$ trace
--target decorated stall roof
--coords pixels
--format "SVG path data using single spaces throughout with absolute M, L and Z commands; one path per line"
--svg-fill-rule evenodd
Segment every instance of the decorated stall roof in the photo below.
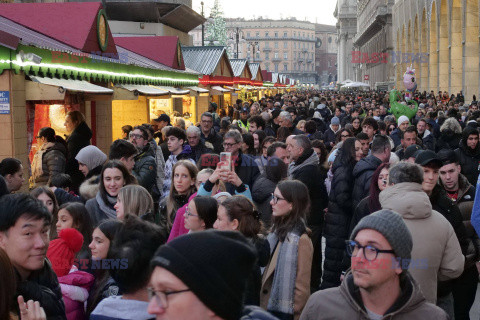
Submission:
M 234 75 L 233 70 L 227 55 L 226 48 L 222 46 L 206 46 L 190 47 L 182 46 L 183 59 L 186 67 L 196 71 L 204 75 L 232 76 Z M 221 65 L 222 59 L 226 68 L 227 69 L 218 69 Z
M 100 2 L 64 2 L 62 3 L 18 3 L 0 4 L 0 16 L 17 23 L 27 28 L 38 32 L 74 48 L 86 53 L 103 52 L 111 54 L 116 54 L 116 50 L 110 30 L 108 26 L 107 18 Z
M 198 84 L 198 75 L 143 67 L 95 59 L 95 57 L 88 56 L 76 53 L 70 53 L 59 51 L 53 51 L 20 44 L 16 51 L 0 45 L 0 73 L 7 68 L 18 72 L 23 71 L 28 75 L 56 78 L 79 80 L 120 83 L 125 84 L 145 84 L 177 86 L 193 86 Z
M 129 50 L 140 55 L 167 66 L 174 69 L 185 70 L 185 66 L 182 55 L 182 52 L 180 48 L 179 38 L 175 36 L 155 36 L 153 37 L 115 37 L 114 40 L 116 45 Z
M 233 79 L 234 73 L 226 52 L 226 48 L 221 46 L 188 47 L 182 47 L 182 52 L 186 68 L 191 69 L 203 75 L 200 79 L 200 83 L 203 85 L 233 85 Z
M 251 81 L 252 76 L 247 59 L 230 59 L 230 62 L 232 66 L 234 73 L 235 78 L 234 79 L 234 83 L 244 85 L 248 85 L 252 84 L 252 79 Z

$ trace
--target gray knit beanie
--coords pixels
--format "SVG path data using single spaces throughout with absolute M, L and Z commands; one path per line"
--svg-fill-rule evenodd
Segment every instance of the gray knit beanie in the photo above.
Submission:
M 354 240 L 359 231 L 365 229 L 372 229 L 382 234 L 387 240 L 391 246 L 397 257 L 401 258 L 402 262 L 401 264 L 402 268 L 407 269 L 411 258 L 411 253 L 413 245 L 412 237 L 410 232 L 402 217 L 397 213 L 391 210 L 384 209 L 373 213 L 361 219 L 352 232 L 350 239 Z
M 78 162 L 86 165 L 89 171 L 90 171 L 97 167 L 98 166 L 103 165 L 107 159 L 107 157 L 100 149 L 95 146 L 91 145 L 90 145 L 81 149 L 75 158 Z

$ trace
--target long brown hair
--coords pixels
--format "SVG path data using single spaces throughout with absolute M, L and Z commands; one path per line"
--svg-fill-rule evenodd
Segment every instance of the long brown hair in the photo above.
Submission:
M 12 310 L 12 306 L 13 296 L 16 291 L 16 278 L 14 269 L 7 254 L 4 250 L 0 248 L 0 307 L 0 319 L 10 319 L 10 311 Z
M 256 238 L 263 228 L 259 213 L 250 199 L 242 195 L 235 195 L 223 201 L 220 205 L 224 207 L 229 220 L 232 221 L 236 219 L 238 222 L 238 229 L 245 237 L 250 238 Z
M 273 225 L 271 231 L 276 233 L 281 241 L 284 241 L 287 234 L 292 231 L 298 228 L 302 230 L 306 231 L 306 220 L 310 207 L 310 199 L 308 190 L 305 184 L 297 180 L 284 180 L 277 184 L 277 187 L 285 200 L 292 204 L 292 209 L 287 215 L 279 216 L 273 216 Z
M 167 223 L 170 227 L 173 223 L 172 218 L 175 216 L 173 216 L 179 208 L 179 204 L 175 200 L 175 198 L 178 194 L 174 186 L 174 180 L 176 167 L 183 166 L 187 169 L 192 180 L 195 182 L 198 171 L 197 167 L 191 162 L 187 160 L 179 160 L 173 167 L 172 172 L 170 192 L 167 201 L 166 205 L 167 211 Z M 194 193 L 196 192 L 196 187 L 194 183 L 187 191 L 186 196 L 187 199 Z

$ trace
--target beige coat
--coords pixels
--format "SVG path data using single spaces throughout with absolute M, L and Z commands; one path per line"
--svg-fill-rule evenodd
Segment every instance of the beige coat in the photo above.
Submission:
M 437 282 L 458 278 L 463 273 L 464 259 L 458 240 L 450 223 L 439 213 L 433 210 L 428 196 L 422 189 L 421 183 L 400 183 L 386 189 L 380 193 L 379 200 L 383 209 L 389 209 L 399 213 L 403 218 L 412 235 L 413 242 L 412 261 L 409 271 L 413 277 L 418 283 L 427 301 L 436 304 L 437 294 Z
M 311 268 L 313 256 L 313 246 L 310 238 L 307 234 L 303 234 L 299 239 L 298 250 L 297 275 L 296 275 L 294 299 L 294 318 L 295 320 L 299 319 L 301 313 L 310 295 L 310 286 Z M 260 295 L 260 306 L 266 311 L 273 282 L 275 268 L 277 264 L 280 245 L 277 245 L 276 249 L 272 256 L 270 261 L 266 267 L 262 279 L 262 283 Z
M 329 320 L 333 319 L 346 320 L 369 320 L 370 318 L 364 308 L 363 301 L 359 298 L 358 287 L 354 286 L 352 274 L 347 274 L 345 279 L 339 287 L 332 288 L 315 292 L 309 299 L 301 316 L 300 320 Z M 419 288 L 417 283 L 408 275 L 405 281 L 401 282 L 402 291 L 402 295 L 384 316 L 384 319 L 395 320 L 424 320 L 428 319 L 441 320 L 447 320 L 448 318 L 444 311 L 438 307 L 426 301 Z

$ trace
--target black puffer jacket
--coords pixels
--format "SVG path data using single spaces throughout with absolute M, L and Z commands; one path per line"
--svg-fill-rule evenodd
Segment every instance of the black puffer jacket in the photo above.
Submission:
M 214 152 L 218 154 L 223 151 L 223 139 L 221 135 L 212 128 L 208 136 L 205 136 L 203 132 L 201 134 L 201 138 L 203 143 L 209 142 L 213 147 Z
M 62 320 L 66 319 L 65 308 L 62 298 L 62 294 L 57 277 L 54 272 L 49 261 L 45 259 L 44 267 L 42 269 L 32 272 L 26 281 L 21 281 L 17 282 L 17 287 L 16 296 L 21 295 L 23 296 L 25 301 L 31 300 L 38 301 L 43 308 L 49 320 Z M 17 273 L 17 279 L 21 278 Z
M 354 207 L 355 209 L 359 202 L 369 194 L 371 179 L 375 171 L 382 163 L 380 159 L 373 155 L 370 155 L 358 161 L 354 168 L 353 174 L 355 181 L 352 196 L 353 209 Z
M 92 137 L 92 131 L 85 122 L 81 122 L 77 127 L 67 139 L 67 144 L 68 152 L 67 159 L 66 168 L 65 172 L 71 176 L 73 189 L 76 192 L 78 192 L 78 188 L 84 179 L 84 175 L 79 171 L 79 167 L 78 162 L 75 158 L 79 151 L 86 146 L 90 145 L 90 140 Z
M 329 198 L 328 211 L 325 217 L 325 222 L 324 235 L 326 239 L 325 257 L 323 278 L 320 289 L 325 289 L 338 286 L 340 283 L 340 277 L 342 269 L 342 262 L 345 250 L 345 241 L 348 237 L 348 233 L 353 212 L 352 202 L 351 200 L 354 182 L 353 175 L 354 164 L 344 164 L 341 160 L 342 156 L 338 154 L 332 167 L 333 177 Z
M 461 165 L 461 172 L 468 180 L 472 185 L 476 185 L 479 173 L 480 157 L 480 143 L 478 143 L 476 149 L 472 149 L 467 146 L 468 135 L 478 132 L 473 128 L 467 127 L 463 132 L 462 136 L 462 140 L 459 147 L 455 151 L 459 160 L 459 164 Z
M 157 167 L 155 157 L 155 151 L 149 142 L 144 148 L 135 158 L 135 164 L 132 173 L 138 181 L 138 184 L 145 188 L 151 194 L 153 187 L 156 182 L 157 174 Z
M 322 226 L 324 221 L 324 210 L 328 204 L 328 197 L 325 185 L 324 183 L 325 179 L 318 164 L 314 165 L 312 164 L 299 168 L 293 172 L 291 178 L 302 182 L 308 187 L 311 204 L 309 214 L 307 218 L 307 226 Z M 295 163 L 295 166 L 299 166 L 314 154 L 314 150 L 311 149 L 304 152 Z

